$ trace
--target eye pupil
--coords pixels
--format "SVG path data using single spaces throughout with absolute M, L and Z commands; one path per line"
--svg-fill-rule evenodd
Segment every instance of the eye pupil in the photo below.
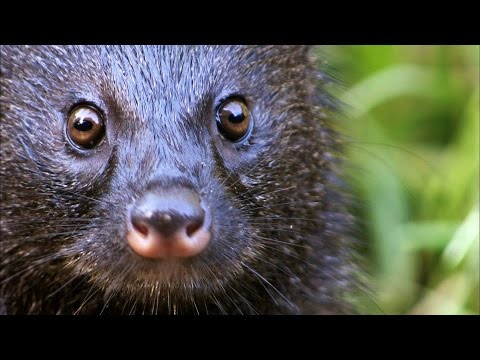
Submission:
M 228 118 L 229 121 L 235 124 L 241 123 L 241 122 L 245 120 L 245 116 L 242 113 L 238 114 L 232 113 Z
M 91 119 L 79 119 L 75 121 L 74 126 L 76 130 L 84 132 L 88 131 L 92 129 L 94 125 Z

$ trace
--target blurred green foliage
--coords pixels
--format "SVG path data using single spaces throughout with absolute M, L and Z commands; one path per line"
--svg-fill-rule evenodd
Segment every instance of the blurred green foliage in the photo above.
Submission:
M 328 59 L 327 70 L 339 81 L 329 89 L 346 104 L 340 127 L 347 140 L 348 170 L 358 203 L 357 215 L 361 222 L 361 232 L 367 243 L 364 253 L 372 265 L 368 281 L 371 285 L 370 296 L 363 296 L 361 303 L 363 311 L 394 314 L 479 314 L 479 308 L 479 46 L 326 46 L 321 57 Z

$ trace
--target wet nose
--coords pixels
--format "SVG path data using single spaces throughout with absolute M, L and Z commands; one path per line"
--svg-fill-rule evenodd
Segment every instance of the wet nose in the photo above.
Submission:
M 175 188 L 159 192 L 148 192 L 136 202 L 130 212 L 130 222 L 127 237 L 128 243 L 134 252 L 141 256 L 148 258 L 165 258 L 174 257 L 187 258 L 200 254 L 207 246 L 211 237 L 207 213 L 201 206 L 199 198 L 192 190 L 185 188 Z

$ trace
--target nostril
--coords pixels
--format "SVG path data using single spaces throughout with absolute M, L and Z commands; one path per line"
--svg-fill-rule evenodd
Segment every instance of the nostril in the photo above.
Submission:
M 138 232 L 145 237 L 148 235 L 149 231 L 148 226 L 142 222 L 138 220 L 134 219 L 132 219 L 132 224 L 134 229 Z
M 202 223 L 196 222 L 197 223 L 192 223 L 187 226 L 186 228 L 186 232 L 189 237 L 190 237 L 198 230 L 199 230 L 202 225 Z

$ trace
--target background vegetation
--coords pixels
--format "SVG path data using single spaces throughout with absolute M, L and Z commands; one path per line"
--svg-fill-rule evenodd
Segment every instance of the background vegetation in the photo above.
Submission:
M 369 296 L 363 296 L 361 301 L 364 311 L 393 314 L 479 314 L 479 105 L 479 46 L 329 46 L 321 50 L 326 54 L 328 71 L 340 81 L 329 89 L 347 104 L 346 114 L 342 116 L 341 131 L 347 135 L 349 168 L 353 186 L 358 193 L 358 213 L 368 246 L 363 251 L 371 261 L 370 281 L 373 285 Z

